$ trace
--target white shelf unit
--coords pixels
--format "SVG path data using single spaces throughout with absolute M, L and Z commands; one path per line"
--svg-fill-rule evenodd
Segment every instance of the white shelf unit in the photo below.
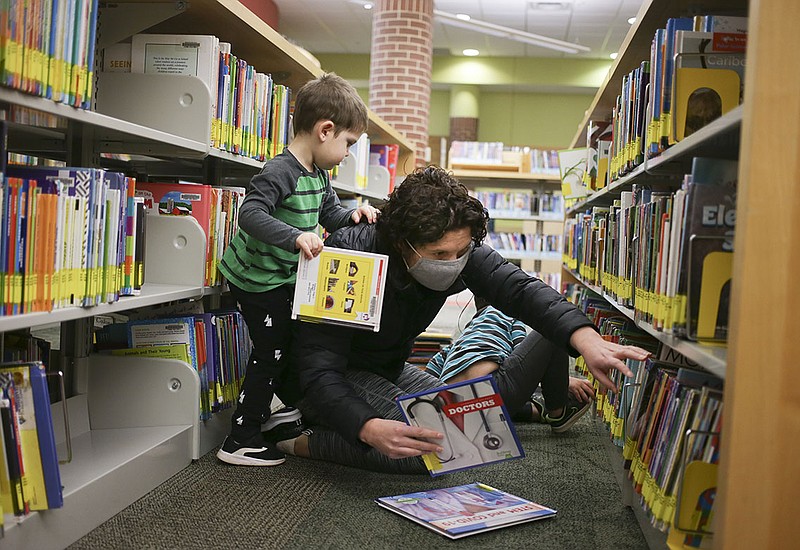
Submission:
M 220 443 L 229 428 L 231 410 L 214 415 L 211 421 L 199 422 L 199 378 L 185 362 L 121 357 L 82 356 L 69 359 L 74 367 L 77 395 L 68 399 L 73 460 L 61 468 L 65 507 L 32 514 L 21 520 L 6 515 L 5 537 L 0 542 L 2 548 L 64 548 L 163 482 Z M 187 127 L 186 114 L 165 113 L 166 125 L 78 109 L 10 89 L 0 87 L 0 106 L 20 107 L 52 116 L 40 126 L 9 122 L 8 151 L 65 161 L 70 166 L 100 166 L 157 177 L 191 178 L 214 184 L 231 177 L 248 179 L 262 167 L 262 162 L 210 148 L 202 128 Z M 212 34 L 231 44 L 234 52 L 294 90 L 323 72 L 270 27 L 236 0 L 194 0 L 190 3 L 132 0 L 100 5 L 98 49 L 122 40 L 137 32 Z M 223 289 L 203 287 L 205 244 L 203 232 L 192 218 L 161 218 L 148 218 L 146 279 L 141 295 L 89 308 L 72 308 L 0 318 L 0 333 L 58 323 L 73 323 L 80 328 L 88 326 L 90 317 L 220 294 Z M 402 174 L 414 168 L 413 147 L 381 118 L 370 112 L 368 133 L 372 143 L 401 145 L 397 171 Z M 195 86 L 193 81 L 143 78 L 138 82 L 139 90 L 147 85 L 171 94 L 182 86 Z M 58 434 L 60 457 L 66 455 L 66 435 Z M 201 92 L 196 111 L 208 100 Z M 60 416 L 60 404 L 53 409 L 57 424 Z
M 92 355 L 74 359 L 76 395 L 67 400 L 73 460 L 61 466 L 64 503 L 63 508 L 34 513 L 21 520 L 7 514 L 3 546 L 13 548 L 61 548 L 72 542 L 124 508 L 218 445 L 229 426 L 229 414 L 224 413 L 204 422 L 199 421 L 200 380 L 196 370 L 182 361 Z M 34 313 L 0 318 L 0 332 L 81 319 L 179 300 L 200 298 L 207 292 L 203 285 L 206 240 L 202 229 L 194 218 L 149 215 L 145 264 L 145 282 L 140 296 L 124 297 L 117 302 L 85 308 L 70 307 L 47 313 Z M 52 406 L 59 456 L 64 459 L 67 455 L 61 403 Z

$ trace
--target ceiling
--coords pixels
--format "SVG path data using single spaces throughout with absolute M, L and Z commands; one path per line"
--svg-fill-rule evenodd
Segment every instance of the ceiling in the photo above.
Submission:
M 618 50 L 631 26 L 627 20 L 637 14 L 643 0 L 434 0 L 434 9 L 455 14 L 465 13 L 475 19 L 590 47 L 592 51 L 569 54 L 443 24 L 434 19 L 434 55 L 462 55 L 462 49 L 477 48 L 482 56 L 523 57 L 608 58 L 611 53 Z M 366 54 L 370 53 L 372 11 L 362 7 L 366 0 L 273 0 L 279 10 L 279 32 L 313 54 L 343 53 L 348 54 Z

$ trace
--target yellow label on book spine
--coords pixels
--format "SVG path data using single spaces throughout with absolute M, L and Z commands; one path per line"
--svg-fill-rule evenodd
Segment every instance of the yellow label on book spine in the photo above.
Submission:
M 668 143 L 673 144 L 675 141 L 674 133 L 672 132 L 671 117 L 671 113 L 662 113 L 661 117 L 660 132 L 660 136 L 668 139 Z
M 35 273 L 32 273 L 25 276 L 24 292 L 25 300 L 25 312 L 29 312 L 33 311 L 33 303 L 39 298 L 37 295 L 37 290 L 39 275 Z
M 630 460 L 632 457 L 635 449 L 636 441 L 629 437 L 626 437 L 624 442 L 623 449 L 623 458 L 626 460 Z

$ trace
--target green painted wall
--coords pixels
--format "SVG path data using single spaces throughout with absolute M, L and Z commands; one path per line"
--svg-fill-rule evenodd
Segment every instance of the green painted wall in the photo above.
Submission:
M 593 97 L 585 94 L 554 94 L 489 92 L 483 91 L 480 98 L 480 112 L 478 134 L 478 141 L 500 141 L 508 145 L 529 145 L 542 147 L 565 148 L 569 145 Z
M 445 136 L 449 135 L 450 128 L 449 124 L 450 100 L 450 94 L 449 90 L 432 90 L 430 104 L 428 130 L 429 135 L 434 136 Z
M 606 74 L 611 62 L 600 60 L 578 60 L 547 58 L 485 58 L 437 57 L 433 61 L 431 101 L 428 130 L 430 136 L 449 135 L 450 86 L 461 84 L 478 85 L 480 89 L 479 104 L 479 141 L 500 141 L 509 145 L 528 145 L 561 148 L 569 145 L 586 110 L 590 104 L 594 93 Z M 354 83 L 363 99 L 368 102 L 369 55 L 315 54 L 325 69 L 336 73 Z M 513 85 L 516 91 L 507 91 Z

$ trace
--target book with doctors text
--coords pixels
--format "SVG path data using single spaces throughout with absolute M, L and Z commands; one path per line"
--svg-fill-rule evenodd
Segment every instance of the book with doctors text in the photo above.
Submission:
M 408 425 L 427 428 L 443 434 L 443 439 L 437 441 L 442 448 L 442 452 L 423 455 L 423 460 L 430 473 L 434 476 L 525 456 L 507 410 L 491 376 L 486 376 L 396 398 Z
M 379 332 L 388 262 L 388 256 L 379 254 L 335 248 L 326 246 L 318 256 L 308 260 L 304 254 L 300 253 L 292 313 L 292 318 L 306 321 L 339 324 Z
M 492 530 L 555 516 L 556 510 L 481 483 L 471 483 L 458 486 L 377 498 L 375 502 L 380 506 L 411 520 L 451 539 L 456 539 Z

